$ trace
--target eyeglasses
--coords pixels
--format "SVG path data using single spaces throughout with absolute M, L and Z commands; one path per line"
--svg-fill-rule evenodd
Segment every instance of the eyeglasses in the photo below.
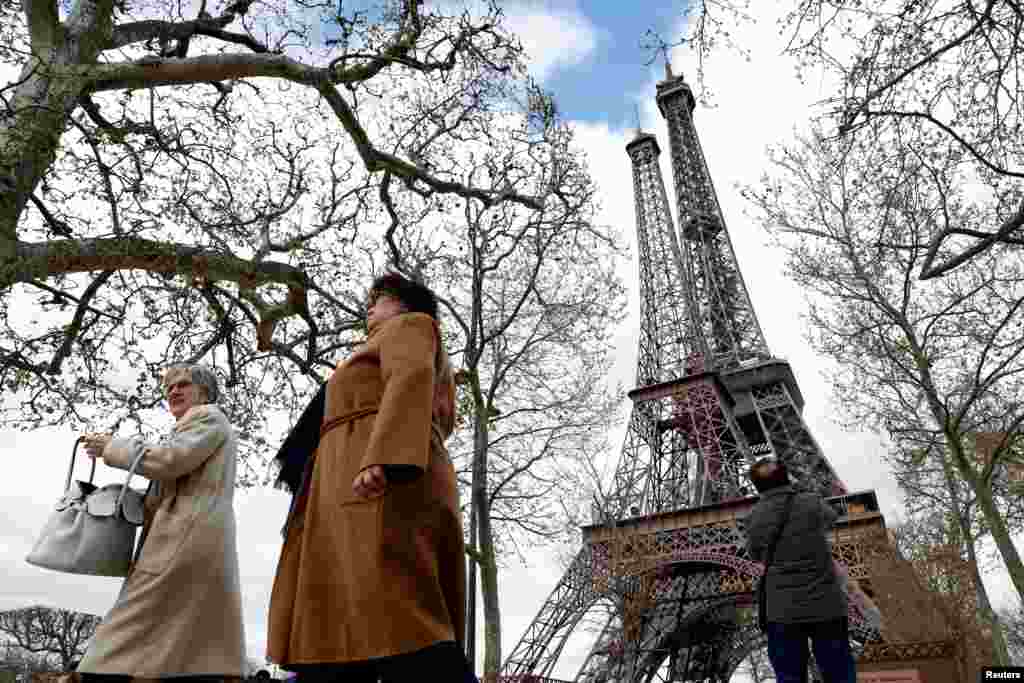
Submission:
M 183 390 L 191 386 L 193 382 L 186 380 L 182 380 L 169 385 L 164 386 L 164 395 L 169 396 L 172 391 L 176 388 Z

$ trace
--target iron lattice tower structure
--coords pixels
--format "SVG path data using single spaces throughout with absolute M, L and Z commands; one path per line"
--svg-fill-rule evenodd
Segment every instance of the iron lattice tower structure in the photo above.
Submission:
M 505 680 L 529 680 L 526 675 L 549 677 L 570 635 L 595 603 L 617 601 L 576 680 L 587 683 L 610 681 L 725 681 L 749 650 L 760 644 L 760 633 L 742 616 L 761 566 L 746 559 L 740 511 L 753 504 L 746 491 L 745 470 L 755 455 L 774 454 L 786 463 L 800 488 L 815 491 L 843 506 L 855 498 L 877 511 L 873 493 L 848 494 L 802 420 L 803 399 L 788 363 L 771 356 L 745 286 L 693 122 L 694 97 L 688 85 L 666 66 L 666 80 L 657 85 L 657 104 L 667 124 L 679 228 L 675 230 L 659 164 L 660 148 L 653 135 L 640 132 L 626 147 L 633 171 L 640 279 L 640 331 L 636 388 L 629 393 L 633 406 L 611 496 L 595 512 L 595 525 L 584 529 L 585 544 L 504 664 Z M 635 575 L 621 579 L 614 567 L 634 557 Z M 617 547 L 605 530 L 631 529 Z M 852 632 L 871 637 L 855 613 Z

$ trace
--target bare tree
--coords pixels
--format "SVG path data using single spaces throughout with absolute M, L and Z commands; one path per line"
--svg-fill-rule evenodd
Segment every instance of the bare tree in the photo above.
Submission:
M 780 23 L 781 51 L 796 57 L 802 73 L 829 73 L 839 80 L 837 91 L 823 102 L 823 118 L 829 122 L 830 132 L 842 136 L 872 135 L 870 129 L 882 125 L 916 128 L 923 145 L 954 145 L 962 152 L 977 179 L 995 188 L 981 215 L 937 222 L 927 237 L 928 246 L 918 265 L 921 279 L 941 276 L 999 243 L 1024 246 L 1024 196 L 1020 184 L 1024 174 L 1021 128 L 1024 123 L 1024 84 L 1019 77 L 1024 55 L 1024 9 L 1017 0 L 877 0 L 869 3 L 840 0 L 793 0 Z M 689 45 L 698 54 L 700 91 L 704 92 L 703 64 L 709 55 L 722 47 L 743 52 L 743 46 L 731 38 L 730 27 L 738 20 L 750 20 L 747 3 L 729 0 L 684 3 L 688 32 L 674 43 Z M 642 43 L 656 49 L 672 46 L 649 31 Z
M 998 187 L 980 220 L 939 221 L 928 238 L 928 247 L 919 264 L 922 279 L 945 274 L 999 242 L 1024 246 L 1024 205 L 1019 184 L 1024 175 L 1020 129 L 1024 121 L 1024 86 L 1018 77 L 1024 52 L 1024 11 L 1017 0 L 983 0 L 979 2 L 917 1 L 888 0 L 857 6 L 837 0 L 813 0 L 797 3 L 785 22 L 793 30 L 788 50 L 811 64 L 831 70 L 841 78 L 841 90 L 830 102 L 839 135 L 857 135 L 875 123 L 918 126 L 920 135 L 934 144 L 952 143 L 971 161 L 975 175 Z
M 1020 394 L 1024 360 L 1023 304 L 1024 284 L 1017 256 L 1002 249 L 992 249 L 938 281 L 920 283 L 914 274 L 928 254 L 927 242 L 936 221 L 946 214 L 955 219 L 975 211 L 968 196 L 957 190 L 959 156 L 953 151 L 918 147 L 882 125 L 848 139 L 830 140 L 819 132 L 795 147 L 775 152 L 776 174 L 760 189 L 747 191 L 765 226 L 774 231 L 788 256 L 788 271 L 810 294 L 810 340 L 817 349 L 838 361 L 832 382 L 848 422 L 888 432 L 893 444 L 893 460 L 936 469 L 940 481 L 951 482 L 951 500 L 961 482 L 971 497 L 950 509 L 960 516 L 969 502 L 995 543 L 1018 594 L 1024 595 L 1024 564 L 1012 539 L 1007 497 L 994 484 L 997 471 L 1013 458 L 1024 418 Z M 998 434 L 987 458 L 978 458 L 974 445 L 979 434 Z
M 100 617 L 62 609 L 34 606 L 0 612 L 0 632 L 8 642 L 31 656 L 40 656 L 46 659 L 55 659 L 62 671 L 70 671 L 73 664 L 84 656 L 86 648 L 100 622 Z
M 547 201 L 537 211 L 513 204 L 489 207 L 463 201 L 461 217 L 448 219 L 440 228 L 425 227 L 422 243 L 402 250 L 421 255 L 419 263 L 406 263 L 406 269 L 420 272 L 444 297 L 453 354 L 461 368 L 457 376 L 463 422 L 449 445 L 454 459 L 470 477 L 470 571 L 479 571 L 485 620 L 484 673 L 491 680 L 501 667 L 501 624 L 498 591 L 500 561 L 528 545 L 549 544 L 579 524 L 578 463 L 601 452 L 618 397 L 604 388 L 612 328 L 622 317 L 626 291 L 615 272 L 620 246 L 615 231 L 596 222 L 596 187 L 587 170 L 582 151 L 574 147 L 571 130 L 551 119 L 529 122 L 527 127 L 504 137 L 515 142 L 470 152 L 464 162 L 467 185 L 498 175 L 522 174 L 551 189 Z M 559 141 L 550 155 L 538 156 L 524 140 L 548 127 L 547 137 Z
M 31 674 L 35 673 L 54 672 L 57 668 L 45 655 L 33 654 L 26 652 L 12 643 L 0 643 L 0 672 L 9 674 L 26 673 Z M 11 677 L 4 680 L 12 680 Z
M 549 189 L 514 170 L 465 183 L 455 150 L 475 141 L 488 145 L 493 117 L 553 117 L 553 103 L 526 78 L 520 45 L 503 27 L 498 3 L 483 4 L 473 13 L 426 7 L 416 0 L 382 0 L 355 8 L 330 2 L 293 1 L 197 3 L 25 0 L 20 11 L 10 2 L 0 3 L 0 66 L 13 67 L 18 76 L 0 90 L 0 405 L 3 420 L 27 428 L 53 423 L 115 430 L 124 419 L 146 428 L 159 398 L 155 373 L 169 359 L 203 360 L 222 369 L 232 404 L 228 406 L 247 445 L 262 451 L 269 417 L 303 404 L 312 386 L 362 331 L 361 285 L 371 276 L 382 237 L 394 262 L 403 229 L 429 215 L 444 215 L 454 197 L 487 208 L 507 203 L 533 209 L 543 206 Z M 552 147 L 542 127 L 525 143 L 541 159 Z

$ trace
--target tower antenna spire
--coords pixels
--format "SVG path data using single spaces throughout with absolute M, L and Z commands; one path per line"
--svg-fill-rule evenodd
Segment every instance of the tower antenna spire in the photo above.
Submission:
M 668 46 L 663 44 L 661 48 L 663 54 L 666 77 L 669 80 L 675 77 L 672 71 L 671 62 L 669 55 Z
M 640 114 L 639 107 L 638 103 L 634 103 L 635 125 L 636 135 L 639 136 L 642 132 L 640 120 Z

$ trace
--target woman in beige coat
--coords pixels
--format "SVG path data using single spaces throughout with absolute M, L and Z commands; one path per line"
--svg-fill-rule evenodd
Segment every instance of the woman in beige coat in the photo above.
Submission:
M 111 612 L 104 618 L 78 668 L 84 683 L 112 681 L 130 677 L 146 678 L 199 677 L 219 680 L 244 676 L 244 637 L 233 503 L 237 439 L 223 412 L 215 404 L 219 393 L 215 374 L 200 365 L 174 365 L 166 371 L 163 381 L 170 411 L 177 421 L 172 433 L 159 443 L 148 443 L 139 438 L 112 439 L 106 435 L 89 435 L 85 441 L 87 453 L 113 467 L 127 469 L 137 454 L 143 452 L 138 471 L 154 485 L 146 497 L 146 517 L 140 543 L 142 548 Z
M 464 545 L 455 472 L 443 443 L 454 428 L 454 382 L 437 323 L 437 300 L 427 287 L 391 273 L 374 282 L 368 305 L 368 341 L 340 365 L 281 448 L 282 480 L 295 494 L 271 598 L 269 618 L 268 658 L 299 674 L 300 683 L 399 683 L 425 681 L 460 683 L 474 679 L 461 646 L 465 626 Z

